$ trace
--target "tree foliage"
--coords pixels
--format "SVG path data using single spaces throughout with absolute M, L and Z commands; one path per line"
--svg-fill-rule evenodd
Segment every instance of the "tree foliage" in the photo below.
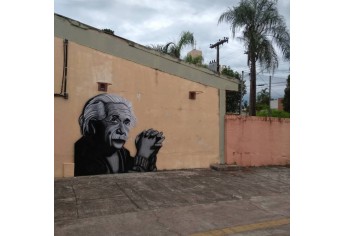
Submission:
M 242 91 L 242 95 L 240 91 L 226 91 L 226 112 L 229 113 L 239 113 L 240 109 L 240 104 L 242 104 L 244 95 L 247 93 L 245 83 L 243 83 L 243 86 L 240 86 Z M 240 81 L 241 77 L 240 74 L 238 72 L 234 71 L 229 67 L 226 67 L 222 69 L 221 74 L 229 77 L 239 79 Z
M 243 108 L 247 113 L 248 107 L 248 102 L 246 99 L 243 104 Z
M 287 81 L 286 88 L 284 90 L 283 107 L 284 111 L 289 112 L 290 112 L 290 76 L 289 74 Z
M 269 91 L 268 93 L 267 88 L 266 88 L 262 90 L 258 93 L 256 100 L 256 107 L 257 111 L 264 110 L 268 110 L 270 105 L 270 100 Z
M 290 118 L 290 114 L 289 113 L 285 111 L 281 111 L 276 109 L 272 109 L 270 113 L 268 109 L 263 109 L 265 110 L 261 110 L 257 112 L 257 116 L 264 117 L 270 117 L 268 116 L 272 117 L 285 118 Z
M 154 50 L 164 53 L 166 53 L 172 56 L 180 59 L 182 49 L 186 46 L 189 45 L 193 46 L 194 42 L 194 38 L 193 33 L 192 33 L 188 31 L 183 31 L 181 34 L 179 39 L 178 42 L 169 42 L 164 45 L 154 45 L 146 46 Z
M 241 30 L 242 34 L 237 38 L 244 43 L 245 48 L 245 52 L 247 55 L 247 63 L 250 69 L 251 82 L 250 83 L 250 115 L 256 116 L 256 62 L 259 62 L 262 69 L 270 72 L 275 70 L 278 66 L 278 56 L 275 49 L 276 46 L 282 53 L 284 59 L 289 60 L 290 58 L 290 37 L 286 25 L 282 16 L 278 14 L 277 5 L 277 0 L 241 0 L 238 6 L 231 8 L 230 7 L 223 13 L 219 17 L 218 23 L 225 22 L 230 24 L 230 29 L 232 32 L 232 36 L 235 37 L 237 31 Z
M 102 29 L 103 32 L 111 35 L 114 35 L 114 31 L 110 29 Z
M 241 79 L 241 78 L 240 74 L 236 71 L 234 71 L 228 66 L 229 67 L 224 67 L 221 72 L 222 75 L 225 75 L 233 78 L 240 79 Z
M 204 60 L 202 56 L 200 55 L 193 57 L 191 56 L 193 55 L 187 55 L 184 60 L 185 61 L 189 63 L 191 63 L 197 65 L 202 65 L 203 61 Z

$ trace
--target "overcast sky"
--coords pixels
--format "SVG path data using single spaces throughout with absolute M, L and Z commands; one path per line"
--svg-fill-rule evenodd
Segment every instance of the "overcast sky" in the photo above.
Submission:
M 208 47 L 224 37 L 229 37 L 229 42 L 220 46 L 220 64 L 229 66 L 234 70 L 240 73 L 244 70 L 244 77 L 246 81 L 247 89 L 247 94 L 244 98 L 247 100 L 249 92 L 249 70 L 243 44 L 230 34 L 229 26 L 225 23 L 217 24 L 220 15 L 230 7 L 237 6 L 240 0 L 216 0 L 212 1 L 206 0 L 155 0 L 54 0 L 54 12 L 100 29 L 108 28 L 114 30 L 114 34 L 145 46 L 149 45 L 164 44 L 171 41 L 177 41 L 182 31 L 189 31 L 193 33 L 196 40 L 196 49 L 201 50 L 203 54 L 205 64 L 212 60 L 216 60 L 216 49 Z M 272 78 L 272 98 L 283 97 L 287 77 L 289 74 L 290 63 L 281 60 L 278 68 Z M 279 12 L 284 18 L 289 29 L 290 29 L 290 0 L 278 0 L 278 6 Z M 265 73 L 259 73 L 257 76 L 257 85 L 265 84 L 268 88 L 269 78 L 269 74 Z M 182 51 L 182 59 L 193 47 L 189 46 Z M 265 86 L 259 86 L 256 91 L 260 91 Z M 257 72 L 261 72 L 260 67 Z

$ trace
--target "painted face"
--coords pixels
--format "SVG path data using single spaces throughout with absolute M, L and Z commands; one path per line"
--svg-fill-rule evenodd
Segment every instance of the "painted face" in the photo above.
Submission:
M 101 121 L 104 127 L 105 133 L 104 131 L 105 138 L 104 136 L 105 143 L 118 149 L 122 148 L 128 138 L 129 130 L 130 132 L 131 119 L 131 115 L 130 111 L 126 105 L 122 104 L 106 104 L 107 117 Z

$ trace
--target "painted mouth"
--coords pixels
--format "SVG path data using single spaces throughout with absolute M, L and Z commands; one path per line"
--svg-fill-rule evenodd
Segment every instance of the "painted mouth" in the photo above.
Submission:
M 125 140 L 121 139 L 112 139 L 112 142 L 115 144 L 119 145 L 123 145 L 125 142 Z

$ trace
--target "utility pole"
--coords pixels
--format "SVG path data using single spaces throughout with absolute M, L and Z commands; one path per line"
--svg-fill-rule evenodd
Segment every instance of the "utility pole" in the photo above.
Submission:
M 240 102 L 239 106 L 240 104 L 239 113 L 241 116 L 242 112 L 242 92 L 244 85 L 244 79 L 243 81 L 244 77 L 244 71 L 242 71 L 242 75 L 241 79 L 240 83 L 241 81 L 240 88 Z
M 269 117 L 271 117 L 271 109 L 270 105 L 271 97 L 271 74 L 269 77 Z
M 220 74 L 219 56 L 219 45 L 221 45 L 226 42 L 227 44 L 228 42 L 228 37 L 225 37 L 221 40 L 220 38 L 218 42 L 212 45 L 213 44 L 210 44 L 210 48 L 215 48 L 216 46 L 217 52 L 217 61 L 216 59 L 217 65 L 217 73 Z

